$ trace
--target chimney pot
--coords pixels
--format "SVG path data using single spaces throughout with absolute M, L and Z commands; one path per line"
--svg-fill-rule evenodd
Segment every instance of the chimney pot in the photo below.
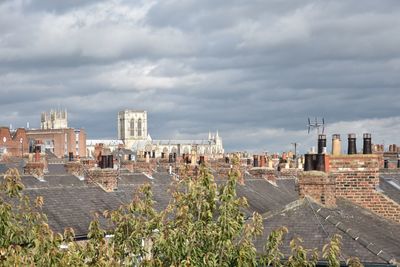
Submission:
M 372 144 L 371 139 L 372 141 L 371 134 L 369 133 L 364 133 L 363 136 L 363 154 L 372 154 Z
M 348 155 L 355 154 L 357 154 L 356 143 L 356 134 L 352 133 L 350 134 L 348 134 Z
M 258 167 L 259 166 L 258 163 L 258 157 L 259 156 L 255 155 L 253 157 L 253 167 Z
M 318 137 L 318 154 L 319 154 L 323 153 L 324 149 L 325 147 L 326 149 L 326 135 L 324 134 L 319 134 Z

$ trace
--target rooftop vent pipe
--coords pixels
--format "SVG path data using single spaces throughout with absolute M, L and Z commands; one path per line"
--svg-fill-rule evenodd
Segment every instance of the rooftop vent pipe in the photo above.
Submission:
M 355 154 L 357 154 L 356 143 L 356 134 L 352 133 L 353 134 L 348 134 L 348 155 Z
M 305 154 L 304 157 L 304 171 L 311 171 L 316 169 L 316 154 Z
M 363 136 L 363 154 L 372 154 L 372 149 L 371 134 L 369 133 L 364 133 Z

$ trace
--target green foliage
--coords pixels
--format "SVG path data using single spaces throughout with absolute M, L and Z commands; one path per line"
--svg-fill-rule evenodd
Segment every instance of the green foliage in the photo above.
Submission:
M 323 247 L 323 256 L 328 262 L 329 266 L 336 267 L 340 267 L 340 260 L 339 260 L 341 248 L 341 236 L 336 234 L 332 238 L 330 242 Z
M 118 210 L 104 212 L 103 216 L 108 220 L 110 238 L 106 238 L 106 231 L 102 228 L 97 214 L 89 226 L 88 240 L 84 242 L 74 242 L 74 231 L 70 228 L 65 229 L 64 234 L 57 234 L 50 230 L 46 216 L 40 211 L 45 200 L 39 196 L 33 205 L 22 193 L 23 185 L 16 169 L 9 170 L 0 186 L 0 266 L 255 266 L 259 264 L 270 266 L 315 266 L 318 258 L 317 251 L 303 248 L 301 238 L 290 241 L 291 255 L 284 255 L 280 250 L 288 230 L 285 226 L 275 230 L 267 237 L 263 251 L 257 252 L 254 241 L 261 239 L 263 232 L 263 219 L 260 214 L 254 212 L 251 218 L 245 219 L 243 211 L 247 204 L 247 200 L 236 195 L 236 185 L 239 176 L 238 159 L 235 157 L 233 167 L 226 182 L 217 185 L 206 166 L 201 166 L 198 177 L 183 177 L 173 185 L 171 201 L 164 210 L 157 211 L 150 186 L 146 184 L 139 189 L 132 202 L 121 206 Z M 340 236 L 334 236 L 329 244 L 324 247 L 322 255 L 331 266 L 339 266 L 340 244 Z M 357 259 L 350 259 L 349 266 L 362 266 Z

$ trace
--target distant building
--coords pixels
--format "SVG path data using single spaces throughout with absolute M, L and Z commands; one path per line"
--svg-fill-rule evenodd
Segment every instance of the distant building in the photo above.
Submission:
M 131 147 L 135 145 L 139 141 L 144 141 L 152 139 L 148 136 L 147 129 L 147 111 L 123 110 L 118 113 L 118 139 L 123 141 L 126 147 Z
M 0 155 L 6 155 L 16 157 L 20 157 L 24 154 L 29 152 L 29 142 L 26 133 L 25 129 L 19 128 L 15 131 L 10 130 L 10 128 L 6 127 L 0 127 Z
M 145 146 L 140 149 L 154 157 L 168 157 L 169 153 L 173 154 L 175 153 L 178 155 L 195 153 L 200 155 L 215 156 L 224 154 L 224 150 L 222 140 L 217 130 L 217 132 L 214 134 L 209 133 L 208 139 L 193 140 L 153 140 L 146 142 Z
M 96 145 L 101 144 L 102 144 L 112 152 L 116 151 L 119 147 L 124 146 L 124 144 L 122 140 L 118 140 L 102 139 L 91 140 L 93 139 L 86 141 L 87 156 L 93 158 L 95 157 L 95 153 L 94 155 Z
M 70 155 L 71 152 L 74 157 L 86 157 L 86 133 L 84 129 L 68 128 L 68 115 L 66 110 L 52 110 L 49 112 L 43 112 L 41 115 L 41 129 L 27 129 L 26 133 L 31 145 L 37 142 L 41 143 L 45 150 L 53 153 L 59 158 L 66 157 Z
M 41 115 L 41 129 L 45 130 L 52 129 L 64 129 L 68 128 L 68 115 L 66 110 L 52 110 L 49 112 L 43 112 Z
M 144 156 L 145 154 L 149 154 L 153 157 L 167 157 L 169 153 L 175 153 L 178 155 L 186 154 L 194 152 L 205 155 L 212 156 L 222 155 L 224 151 L 222 140 L 218 133 L 218 131 L 214 134 L 209 133 L 208 139 L 194 140 L 153 140 L 148 133 L 147 121 L 148 123 L 147 115 L 147 111 L 123 110 L 118 113 L 118 139 L 123 141 L 127 149 L 130 149 L 136 152 L 138 156 Z
M 27 137 L 34 142 L 38 142 L 42 143 L 43 147 L 54 154 L 59 158 L 66 157 L 70 155 L 71 152 L 74 157 L 86 157 L 86 134 L 84 129 L 65 128 L 67 129 L 49 129 L 45 130 L 39 129 L 27 129 Z

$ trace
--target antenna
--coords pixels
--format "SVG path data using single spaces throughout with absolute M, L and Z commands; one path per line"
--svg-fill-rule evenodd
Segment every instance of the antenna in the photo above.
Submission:
M 315 121 L 313 122 L 312 123 L 310 118 L 308 118 L 308 125 L 307 123 L 308 131 L 308 135 L 312 129 L 316 129 L 318 134 L 320 133 L 320 129 L 322 126 L 322 134 L 324 134 L 325 130 L 325 121 L 323 117 L 321 121 L 319 121 L 317 117 L 315 117 Z
M 294 159 L 297 159 L 297 148 L 300 144 L 301 143 L 293 142 L 295 143 L 290 143 L 294 146 L 294 150 L 295 150 L 294 152 L 295 154 L 294 153 L 295 157 Z

